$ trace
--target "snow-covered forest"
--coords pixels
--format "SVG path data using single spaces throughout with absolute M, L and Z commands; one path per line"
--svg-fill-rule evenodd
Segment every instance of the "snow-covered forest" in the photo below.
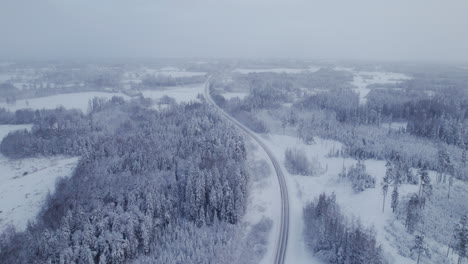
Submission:
M 468 172 L 466 151 L 468 147 L 468 72 L 456 67 L 435 65 L 431 67 L 387 64 L 376 66 L 355 63 L 344 66 L 326 64 L 315 71 L 302 70 L 287 72 L 271 70 L 235 72 L 228 77 L 220 76 L 211 83 L 210 92 L 216 103 L 255 132 L 264 134 L 268 143 L 278 146 L 278 156 L 284 156 L 284 167 L 291 175 L 292 181 L 299 185 L 308 182 L 325 185 L 311 188 L 300 187 L 298 191 L 304 206 L 304 244 L 308 245 L 316 257 L 330 263 L 412 263 L 411 259 L 426 263 L 457 263 L 466 257 L 466 226 L 463 222 L 468 212 Z M 381 203 L 344 214 L 337 208 L 322 218 L 316 208 L 322 200 L 337 206 L 344 200 L 359 200 L 360 195 Z M 370 256 L 363 250 L 351 248 L 371 242 L 379 253 L 369 252 Z M 354 191 L 349 194 L 339 190 L 344 183 Z M 366 242 L 352 242 L 356 231 Z M 305 174 L 329 179 L 305 179 Z M 324 191 L 333 198 L 318 196 Z M 362 97 L 361 88 L 370 90 Z M 230 93 L 245 94 L 237 97 L 229 96 Z M 359 250 L 359 257 L 355 256 L 352 250 Z M 290 138 L 290 143 L 279 143 L 285 139 Z M 366 170 L 369 165 L 373 171 Z
M 272 263 L 277 250 L 277 240 L 282 226 L 280 204 L 284 201 L 277 175 L 281 169 L 289 194 L 289 236 L 283 263 L 464 263 L 467 254 L 468 170 L 466 153 L 468 146 L 468 71 L 452 66 L 420 66 L 400 64 L 381 64 L 341 63 L 318 61 L 274 61 L 236 60 L 196 62 L 175 60 L 120 64 L 2 64 L 3 88 L 0 104 L 1 154 L 0 196 L 14 200 L 15 207 L 0 203 L 0 261 L 11 263 Z M 210 98 L 225 112 L 253 132 L 259 138 L 254 140 L 210 103 Z M 50 179 L 34 188 L 23 183 L 34 177 L 45 177 L 43 171 L 51 174 Z M 19 197 L 7 188 L 12 185 L 25 197 Z M 279 161 L 279 168 L 273 163 L 271 154 Z
M 72 176 L 59 181 L 55 192 L 49 196 L 37 220 L 23 233 L 15 233 L 8 230 L 3 236 L 0 257 L 6 263 L 91 263 L 121 263 L 146 255 L 152 255 L 161 263 L 195 262 L 209 255 L 216 262 L 226 262 L 232 257 L 227 251 L 236 247 L 236 225 L 245 212 L 249 175 L 245 166 L 246 152 L 242 137 L 207 106 L 201 103 L 174 105 L 160 112 L 148 108 L 143 100 L 125 102 L 122 98 L 114 97 L 110 100 L 91 100 L 88 114 L 62 108 L 32 112 L 29 122 L 34 124 L 30 131 L 21 130 L 10 133 L 2 140 L 1 151 L 5 156 L 15 159 L 36 156 L 67 155 L 80 155 L 81 159 Z M 167 248 L 168 253 L 162 253 L 161 248 Z M 13 122 L 24 122 L 22 118 Z M 201 247 L 208 252 L 200 252 Z
M 468 0 L 317 1 L 219 0 L 176 1 L 76 0 L 0 0 L 0 264 L 468 264 Z

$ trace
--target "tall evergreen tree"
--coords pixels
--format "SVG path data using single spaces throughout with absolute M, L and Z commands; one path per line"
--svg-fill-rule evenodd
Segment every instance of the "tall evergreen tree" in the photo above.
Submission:
M 381 186 L 382 184 L 383 201 L 382 212 L 384 212 L 385 206 L 385 202 L 388 191 L 388 189 L 391 183 L 393 176 L 393 168 L 391 163 L 387 159 L 386 166 L 386 173 L 382 181 Z
M 391 204 L 392 212 L 395 213 L 397 213 L 396 212 L 398 205 L 399 194 L 398 189 L 398 185 L 394 185 L 394 187 L 392 193 L 392 199 Z
M 459 222 L 455 227 L 454 234 L 454 241 L 453 250 L 459 255 L 458 264 L 461 264 L 464 258 L 468 257 L 468 214 L 464 214 L 466 215 L 462 216 Z
M 417 253 L 417 264 L 419 264 L 420 260 L 421 254 L 425 254 L 428 256 L 430 256 L 430 252 L 425 242 L 424 241 L 425 236 L 421 234 L 422 235 L 416 235 L 415 238 L 413 247 L 410 249 L 413 254 L 413 252 Z
M 422 202 L 424 208 L 425 201 L 432 193 L 432 187 L 427 169 L 427 165 L 425 163 L 418 171 L 417 175 L 418 175 L 420 183 L 420 186 L 418 194 Z

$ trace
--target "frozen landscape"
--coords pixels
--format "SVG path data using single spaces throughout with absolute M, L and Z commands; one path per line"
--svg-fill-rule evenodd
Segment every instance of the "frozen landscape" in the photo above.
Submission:
M 5 0 L 0 6 L 0 221 L 0 264 L 468 264 L 468 21 L 466 0 L 386 1 L 268 1 L 260 0 L 238 1 L 90 1 L 31 1 Z
M 141 192 L 141 188 L 173 188 L 167 172 L 185 175 L 183 196 L 165 194 L 147 205 L 152 196 L 142 195 L 137 215 L 152 213 L 153 217 L 138 223 L 153 223 L 150 252 L 161 253 L 131 258 L 138 262 L 167 262 L 180 252 L 167 249 L 153 236 L 160 233 L 176 248 L 181 246 L 179 238 L 172 236 L 180 232 L 195 232 L 189 247 L 197 248 L 208 233 L 216 241 L 224 238 L 210 232 L 230 234 L 228 244 L 214 244 L 209 259 L 229 263 L 326 263 L 334 258 L 325 248 L 318 249 L 314 228 L 307 209 L 315 205 L 320 195 L 332 198 L 339 211 L 339 224 L 360 231 L 373 245 L 355 252 L 373 255 L 371 263 L 415 263 L 418 257 L 426 263 L 457 263 L 459 251 L 453 239 L 467 209 L 468 187 L 466 180 L 466 151 L 461 143 L 466 136 L 466 127 L 451 119 L 444 124 L 454 128 L 449 136 L 440 130 L 437 141 L 417 129 L 428 116 L 420 117 L 411 108 L 425 109 L 427 100 L 438 100 L 437 94 L 443 93 L 439 86 L 414 87 L 421 79 L 416 71 L 398 73 L 378 67 L 379 71 L 357 70 L 360 66 L 344 67 L 337 65 L 297 71 L 292 68 L 240 68 L 220 74 L 180 76 L 175 79 L 143 76 L 141 83 L 128 87 L 126 78 L 105 81 L 123 84 L 109 91 L 108 86 L 70 93 L 66 86 L 63 93 L 38 87 L 36 92 L 49 91 L 47 95 L 31 98 L 31 90 L 17 90 L 13 98 L 11 92 L 0 105 L 1 153 L 0 226 L 7 248 L 18 234 L 39 232 L 58 215 L 63 215 L 58 225 L 75 225 L 79 229 L 86 228 L 75 215 L 75 205 L 84 214 L 94 217 L 96 208 L 103 206 L 114 214 L 121 214 L 108 205 L 114 199 L 133 200 L 126 194 L 119 198 L 120 188 L 130 188 L 129 193 Z M 161 212 L 150 208 L 161 208 L 169 218 L 179 215 L 187 223 L 168 229 L 159 226 Z M 200 162 L 196 167 L 189 161 L 168 160 L 178 148 Z M 424 234 L 424 252 L 417 254 L 411 249 L 418 234 Z M 164 209 L 164 199 L 179 199 L 185 206 Z M 144 245 L 144 237 L 138 235 L 142 227 L 135 227 L 135 245 Z M 113 221 L 128 221 L 120 218 L 133 213 L 123 202 L 124 214 Z M 218 164 L 211 151 L 218 152 L 227 162 Z M 112 184 L 105 183 L 110 174 L 122 179 Z M 143 177 L 133 185 L 125 183 L 129 177 Z M 415 196 L 422 205 L 409 210 Z M 234 207 L 229 206 L 231 194 L 237 196 Z M 151 131 L 150 138 L 132 136 Z M 94 188 L 103 189 L 106 196 L 96 195 Z M 42 253 L 33 258 L 48 259 L 48 253 Z M 66 248 L 55 252 L 65 259 Z M 165 179 L 162 186 L 150 177 Z M 106 66 L 95 66 L 111 76 Z M 204 192 L 210 197 L 204 201 L 198 194 Z M 160 71 L 172 71 L 178 68 L 167 66 Z M 145 151 L 158 154 L 150 160 Z M 58 228 L 53 239 L 62 239 Z M 349 248 L 346 257 L 351 258 L 354 251 Z M 123 252 L 131 252 L 131 247 L 122 247 Z M 151 168 L 157 171 L 156 175 L 146 172 Z M 91 243 L 85 247 L 98 252 Z M 20 253 L 25 261 L 31 255 Z M 196 260 L 198 253 L 186 257 Z M 196 204 L 188 203 L 191 194 Z M 107 216 L 98 216 L 104 221 L 110 221 Z M 173 116 L 180 120 L 171 125 Z M 180 140 L 167 135 L 181 135 Z M 411 98 L 407 94 L 420 91 Z M 62 203 L 69 204 L 64 212 Z M 123 76 L 138 76 L 123 72 Z M 192 152 L 189 148 L 204 148 Z M 228 187 L 236 181 L 238 187 Z M 387 189 L 384 204 L 384 185 Z M 135 149 L 125 142 L 133 142 Z M 121 153 L 118 149 L 131 149 Z

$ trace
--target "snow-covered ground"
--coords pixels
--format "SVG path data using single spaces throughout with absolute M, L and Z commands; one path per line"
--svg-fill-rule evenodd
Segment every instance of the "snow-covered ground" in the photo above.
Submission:
M 0 108 L 4 108 L 11 111 L 15 111 L 19 109 L 29 108 L 34 109 L 53 109 L 57 107 L 62 106 L 68 109 L 79 109 L 85 113 L 88 108 L 89 100 L 95 97 L 110 98 L 114 96 L 118 96 L 128 99 L 130 98 L 126 95 L 121 93 L 89 92 L 84 92 L 82 93 L 76 93 L 62 94 L 44 97 L 34 98 L 22 100 L 18 100 L 15 104 L 8 104 L 4 102 L 0 103 Z
M 125 72 L 123 75 L 123 82 L 126 83 L 134 82 L 135 83 L 140 83 L 143 77 L 148 75 L 157 76 L 169 76 L 175 78 L 189 77 L 198 76 L 203 76 L 207 74 L 206 72 L 198 72 L 188 71 L 174 67 L 164 67 L 162 68 L 144 68 L 133 71 Z
M 298 68 L 300 69 L 294 68 L 267 68 L 257 69 L 241 68 L 233 70 L 233 72 L 245 74 L 252 73 L 263 73 L 267 72 L 278 73 L 299 73 L 305 71 L 313 72 L 317 71 L 321 68 L 319 67 L 312 66 L 308 68 Z
M 311 255 L 310 251 L 306 248 L 303 236 L 304 223 L 302 216 L 303 207 L 323 192 L 328 194 L 335 193 L 344 214 L 350 218 L 355 217 L 359 218 L 366 227 L 374 227 L 379 241 L 392 263 L 399 264 L 414 263 L 414 260 L 402 257 L 386 238 L 387 234 L 385 227 L 386 223 L 395 218 L 390 209 L 390 199 L 387 200 L 385 213 L 382 213 L 382 201 L 383 197 L 379 188 L 381 180 L 385 173 L 385 161 L 370 160 L 364 161 L 368 172 L 377 178 L 376 188 L 366 190 L 356 195 L 348 182 L 339 180 L 338 174 L 342 171 L 343 163 L 346 167 L 357 162 L 353 159 L 333 158 L 326 157 L 330 150 L 335 150 L 341 148 L 342 144 L 335 141 L 316 138 L 316 144 L 306 145 L 299 139 L 295 137 L 282 135 L 270 135 L 262 138 L 274 152 L 283 167 L 288 186 L 290 203 L 290 222 L 289 239 L 286 260 L 288 264 L 322 263 Z M 286 149 L 292 147 L 303 149 L 307 154 L 309 159 L 318 161 L 324 171 L 320 176 L 301 176 L 289 174 L 284 167 L 284 153 Z M 400 196 L 417 191 L 418 186 L 402 185 L 400 192 Z
M 229 99 L 237 97 L 241 99 L 245 98 L 248 94 L 249 93 L 239 92 L 225 92 L 227 93 L 222 93 L 222 95 L 225 99 L 229 100 Z
M 174 98 L 177 103 L 183 102 L 196 101 L 198 95 L 204 93 L 205 83 L 200 84 L 183 86 L 174 87 L 170 87 L 164 88 L 160 90 L 148 90 L 142 91 L 143 97 L 150 98 L 154 100 L 158 100 L 164 96 L 168 96 Z
M 406 129 L 407 125 L 407 122 L 393 122 L 389 123 L 382 123 L 381 126 L 393 130 L 397 130 Z
M 409 76 L 401 73 L 388 72 L 376 71 L 357 71 L 352 68 L 344 67 L 334 67 L 334 71 L 346 71 L 350 72 L 354 75 L 353 80 L 351 83 L 355 88 L 360 97 L 360 103 L 363 104 L 366 102 L 366 97 L 371 89 L 368 89 L 367 86 L 373 84 L 393 84 L 402 82 L 413 78 Z
M 249 155 L 248 159 L 251 167 L 251 183 L 246 213 L 243 220 L 243 224 L 249 227 L 258 223 L 263 217 L 271 219 L 273 223 L 269 236 L 267 251 L 260 264 L 266 264 L 273 263 L 276 251 L 277 239 L 279 235 L 279 221 L 281 218 L 281 200 L 278 180 L 270 160 L 265 151 L 256 144 L 248 138 L 247 145 Z
M 5 82 L 9 80 L 13 77 L 11 74 L 7 73 L 0 73 L 0 82 Z
M 371 84 L 392 84 L 399 83 L 412 78 L 404 74 L 399 73 L 387 72 L 382 72 L 374 71 L 376 72 L 356 71 L 351 71 L 354 75 L 353 82 L 352 80 L 351 84 L 356 87 L 356 91 L 360 97 L 360 103 L 363 104 L 366 102 L 366 95 L 372 90 L 366 87 Z
M 187 71 L 180 69 L 172 67 L 167 67 L 163 68 L 159 68 L 157 69 L 147 68 L 145 69 L 145 73 L 148 74 L 158 76 L 158 75 L 169 76 L 174 77 L 172 78 L 184 77 L 201 76 L 206 75 L 206 72 L 197 72 Z
M 77 164 L 79 158 L 62 157 L 40 158 L 32 158 L 16 160 L 10 160 L 0 154 L 0 233 L 4 231 L 7 226 L 12 225 L 18 230 L 23 230 L 26 228 L 28 221 L 33 221 L 41 208 L 49 191 L 54 190 L 56 180 L 60 177 L 65 177 L 70 175 Z M 22 129 L 30 129 L 31 125 L 0 125 L 0 140 L 11 131 Z

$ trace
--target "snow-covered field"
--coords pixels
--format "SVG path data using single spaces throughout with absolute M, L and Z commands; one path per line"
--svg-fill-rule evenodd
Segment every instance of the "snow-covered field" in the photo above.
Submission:
M 409 76 L 401 73 L 388 72 L 374 71 L 357 71 L 352 68 L 342 67 L 334 67 L 334 71 L 346 71 L 350 72 L 354 75 L 353 80 L 351 83 L 355 87 L 355 91 L 359 94 L 360 98 L 360 103 L 363 104 L 366 102 L 366 97 L 371 89 L 368 89 L 367 86 L 373 84 L 393 84 L 402 82 L 413 78 Z
M 82 93 L 76 93 L 62 94 L 44 97 L 34 98 L 22 100 L 18 100 L 15 104 L 0 103 L 0 108 L 4 108 L 11 111 L 15 111 L 19 109 L 27 108 L 36 109 L 53 109 L 57 107 L 62 106 L 68 109 L 73 109 L 71 108 L 79 109 L 85 113 L 87 112 L 89 100 L 95 97 L 110 98 L 114 96 L 119 96 L 126 99 L 130 98 L 126 95 L 121 93 L 89 92 L 84 92 Z
M 355 71 L 351 71 L 354 75 L 353 82 L 352 80 L 351 84 L 356 87 L 356 92 L 359 93 L 360 99 L 360 103 L 364 104 L 366 101 L 366 97 L 368 93 L 372 90 L 366 87 L 371 84 L 392 84 L 399 83 L 403 81 L 411 79 L 412 78 L 404 74 L 399 73 L 387 72 L 369 72 L 361 71 L 359 72 Z
M 70 175 L 77 164 L 79 158 L 73 157 L 32 158 L 16 160 L 10 160 L 0 154 L 0 234 L 7 226 L 12 225 L 18 230 L 23 230 L 26 228 L 28 221 L 33 221 L 42 206 L 49 191 L 54 190 L 56 180 L 60 177 L 65 177 Z M 0 125 L 0 140 L 11 131 L 22 129 L 29 129 L 31 125 Z
M 320 193 L 335 194 L 344 214 L 350 218 L 355 217 L 360 219 L 365 226 L 375 228 L 378 239 L 392 263 L 399 264 L 414 263 L 413 260 L 400 256 L 397 251 L 386 238 L 387 234 L 385 227 L 386 223 L 395 218 L 390 209 L 390 199 L 387 198 L 386 211 L 382 214 L 382 195 L 379 187 L 381 180 L 385 173 L 385 161 L 367 160 L 365 164 L 369 173 L 377 178 L 376 188 L 366 190 L 358 194 L 354 193 L 349 183 L 345 181 L 340 181 L 338 175 L 342 171 L 343 163 L 346 167 L 357 162 L 353 159 L 333 158 L 326 157 L 330 150 L 341 148 L 341 143 L 335 141 L 316 138 L 316 144 L 306 145 L 299 139 L 295 137 L 282 135 L 269 135 L 263 139 L 274 152 L 283 167 L 288 186 L 290 201 L 290 229 L 286 263 L 294 264 L 311 263 L 322 263 L 311 255 L 310 251 L 306 248 L 303 236 L 304 223 L 302 216 L 302 209 L 307 203 L 317 197 Z M 286 149 L 292 147 L 303 149 L 307 154 L 309 159 L 318 161 L 325 172 L 318 176 L 299 176 L 289 174 L 284 167 L 284 153 Z M 417 191 L 417 186 L 403 185 L 400 191 L 400 196 Z
M 306 71 L 311 72 L 319 71 L 320 67 L 316 67 L 312 66 L 308 68 L 298 68 L 300 69 L 292 68 L 271 68 L 255 69 L 243 68 L 235 69 L 233 72 L 244 74 L 253 73 L 263 73 L 267 72 L 278 73 L 298 73 Z
M 390 130 L 397 130 L 406 129 L 407 125 L 407 122 L 393 122 L 389 123 L 382 123 L 381 125 L 382 127 L 386 127 Z
M 241 99 L 245 98 L 248 94 L 243 92 L 225 92 L 227 93 L 222 93 L 222 95 L 225 99 L 229 100 L 229 99 L 237 97 Z
M 145 69 L 146 74 L 154 75 L 156 76 L 161 75 L 166 76 L 170 76 L 174 78 L 183 77 L 201 76 L 206 75 L 206 72 L 197 72 L 187 71 L 180 69 L 172 67 L 164 67 L 166 68 L 153 69 L 149 68 Z
M 197 96 L 204 93 L 205 83 L 200 84 L 183 86 L 174 87 L 170 87 L 164 88 L 160 90 L 148 90 L 142 91 L 143 96 L 150 99 L 157 100 L 163 97 L 163 96 L 167 96 L 171 97 L 175 99 L 177 103 L 193 101 L 197 100 Z
M 131 82 L 140 83 L 142 78 L 147 75 L 158 76 L 169 76 L 175 78 L 189 77 L 198 76 L 203 76 L 207 74 L 206 72 L 200 72 L 186 71 L 186 70 L 173 67 L 165 67 L 161 68 L 145 68 L 134 71 L 130 71 L 123 74 L 123 83 L 127 83 Z

